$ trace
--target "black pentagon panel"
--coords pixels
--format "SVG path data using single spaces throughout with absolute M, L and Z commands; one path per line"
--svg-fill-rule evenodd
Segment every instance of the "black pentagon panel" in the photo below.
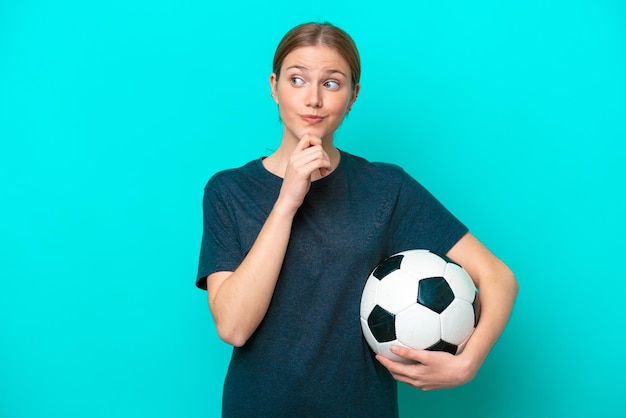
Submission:
M 447 342 L 442 340 L 438 341 L 438 342 L 427 348 L 427 350 L 434 351 L 440 351 L 447 352 L 454 355 L 457 353 L 458 347 L 458 346 Z
M 420 280 L 418 290 L 417 302 L 422 305 L 440 314 L 444 311 L 455 298 L 454 294 L 447 281 L 442 277 L 434 277 Z
M 403 255 L 396 255 L 391 257 L 390 257 L 385 260 L 377 266 L 373 273 L 372 272 L 373 276 L 381 280 L 388 275 L 394 271 L 399 269 L 401 262 L 404 257 Z
M 476 327 L 478 323 L 480 317 L 481 311 L 481 305 L 479 300 L 478 295 L 476 295 L 473 303 L 472 304 L 474 312 L 475 321 L 474 322 L 474 327 Z
M 373 335 L 378 342 L 388 342 L 396 339 L 395 326 L 395 315 L 387 311 L 378 305 L 377 304 L 370 314 L 367 320 L 368 325 Z

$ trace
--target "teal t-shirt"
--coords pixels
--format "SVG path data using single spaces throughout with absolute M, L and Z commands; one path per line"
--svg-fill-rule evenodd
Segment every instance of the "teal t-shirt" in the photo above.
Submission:
M 422 186 L 398 166 L 382 163 L 373 163 L 342 151 L 339 166 L 326 177 L 314 182 L 294 220 L 289 244 L 269 309 L 260 325 L 244 346 L 234 348 L 224 385 L 223 400 L 223 417 L 398 417 L 397 384 L 386 369 L 379 364 L 362 336 L 359 315 L 361 293 L 371 270 L 386 257 L 404 250 L 424 248 L 443 255 L 467 232 L 467 228 Z M 218 172 L 207 183 L 203 200 L 204 227 L 196 286 L 206 290 L 206 275 L 219 271 L 234 271 L 249 251 L 275 202 L 283 180 L 266 170 L 259 158 L 239 168 Z

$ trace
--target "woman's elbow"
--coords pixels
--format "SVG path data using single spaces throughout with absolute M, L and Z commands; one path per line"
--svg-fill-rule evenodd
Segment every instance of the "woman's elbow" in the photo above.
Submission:
M 216 325 L 218 336 L 222 341 L 235 347 L 242 347 L 246 343 L 250 336 L 231 328 L 227 329 L 223 326 Z
M 238 347 L 243 346 L 251 336 L 251 332 L 249 332 L 238 322 L 228 318 L 225 318 L 212 310 L 215 327 L 219 338 L 226 343 Z
M 504 271 L 500 273 L 499 277 L 505 282 L 508 289 L 508 293 L 511 295 L 512 299 L 516 299 L 519 292 L 519 283 L 515 275 L 509 267 L 503 264 L 504 267 Z

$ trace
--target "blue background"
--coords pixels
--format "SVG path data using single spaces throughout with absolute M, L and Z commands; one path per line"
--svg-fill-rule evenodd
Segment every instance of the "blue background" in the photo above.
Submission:
M 623 263 L 626 114 L 626 4 L 616 0 L 380 2 L 239 2 L 118 0 L 76 1 L 1 0 L 0 5 L 0 417 L 218 417 L 222 383 L 231 350 L 217 338 L 206 303 L 206 293 L 193 287 L 201 232 L 201 201 L 203 184 L 217 170 L 240 165 L 277 147 L 282 131 L 268 85 L 273 50 L 286 30 L 303 21 L 328 20 L 346 29 L 359 44 L 363 66 L 361 95 L 336 137 L 338 147 L 370 159 L 398 163 L 418 179 L 516 272 L 522 289 L 509 326 L 474 381 L 457 389 L 424 393 L 400 385 L 401 416 L 540 417 L 624 416 L 624 296 L 626 292 Z

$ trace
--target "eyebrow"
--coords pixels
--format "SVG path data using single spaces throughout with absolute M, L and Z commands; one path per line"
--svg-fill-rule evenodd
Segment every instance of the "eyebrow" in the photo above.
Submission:
M 299 65 L 295 64 L 297 65 L 293 65 L 286 68 L 285 71 L 292 69 L 297 69 L 304 72 L 308 72 L 310 68 L 303 66 Z M 338 69 L 334 69 L 330 68 L 332 69 L 324 70 L 324 73 L 329 74 L 337 73 L 342 75 L 343 77 L 347 78 L 346 74 Z

